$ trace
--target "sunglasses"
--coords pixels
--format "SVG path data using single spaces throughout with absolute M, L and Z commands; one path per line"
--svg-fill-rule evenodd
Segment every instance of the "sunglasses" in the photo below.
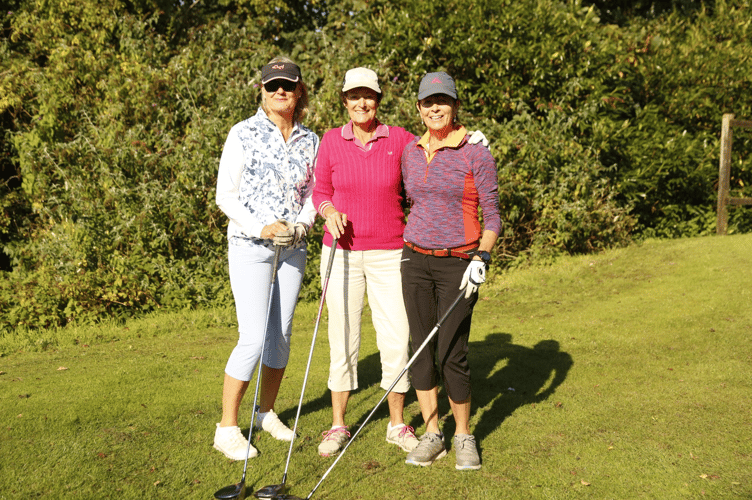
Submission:
M 286 92 L 293 92 L 297 86 L 297 82 L 293 82 L 288 80 L 280 79 L 274 79 L 264 84 L 264 88 L 267 92 L 272 93 L 276 92 L 280 87 Z

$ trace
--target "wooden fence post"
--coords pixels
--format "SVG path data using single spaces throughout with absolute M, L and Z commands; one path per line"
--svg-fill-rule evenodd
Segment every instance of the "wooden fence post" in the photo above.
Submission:
M 730 168 L 732 144 L 732 134 L 731 122 L 734 118 L 734 114 L 723 114 L 722 123 L 721 142 L 718 191 L 717 210 L 717 235 L 724 235 L 727 233 L 728 216 L 728 202 L 730 187 Z
M 741 206 L 745 205 L 752 206 L 752 198 L 730 197 L 730 174 L 733 131 L 733 127 L 752 129 L 752 121 L 748 120 L 738 120 L 734 119 L 734 114 L 724 114 L 722 120 L 721 143 L 719 174 L 717 216 L 717 229 L 716 231 L 718 235 L 726 235 L 728 231 L 728 205 Z

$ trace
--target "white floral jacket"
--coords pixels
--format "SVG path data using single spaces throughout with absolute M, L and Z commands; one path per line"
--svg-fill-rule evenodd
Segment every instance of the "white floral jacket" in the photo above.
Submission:
M 228 233 L 229 243 L 242 246 L 259 245 L 271 246 L 271 240 L 260 239 L 262 228 L 281 218 L 293 223 L 302 222 L 309 226 L 315 221 L 316 212 L 311 200 L 315 160 L 320 138 L 309 129 L 297 123 L 286 143 L 279 129 L 267 116 L 260 107 L 255 115 L 233 126 L 227 137 L 220 161 L 215 202 L 229 218 Z

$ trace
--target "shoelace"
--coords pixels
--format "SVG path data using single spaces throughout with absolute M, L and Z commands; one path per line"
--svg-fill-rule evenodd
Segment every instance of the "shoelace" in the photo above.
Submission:
M 407 437 L 411 436 L 415 437 L 414 434 L 414 429 L 410 426 L 405 425 L 400 432 L 398 436 L 398 437 L 402 438 L 407 436 Z
M 440 442 L 439 438 L 433 435 L 424 434 L 419 443 L 418 447 L 430 447 L 435 442 Z
M 266 418 L 267 419 L 268 419 L 267 427 L 269 427 L 269 430 L 276 430 L 280 428 L 280 427 L 284 427 L 284 424 L 277 418 L 271 418 L 268 414 L 264 421 L 265 422 L 267 422 Z M 259 427 L 263 428 L 263 424 Z
M 457 441 L 456 447 L 459 449 L 464 449 L 467 443 L 472 443 L 474 444 L 474 437 L 468 437 Z
M 337 433 L 342 432 L 346 434 L 348 438 L 350 437 L 350 433 L 343 427 L 339 427 L 337 428 L 328 430 L 323 432 L 322 435 L 325 439 L 323 440 L 334 439 L 332 436 Z
M 231 445 L 232 444 L 237 445 L 239 444 L 246 445 L 247 441 L 238 428 L 237 432 L 233 433 L 230 438 Z

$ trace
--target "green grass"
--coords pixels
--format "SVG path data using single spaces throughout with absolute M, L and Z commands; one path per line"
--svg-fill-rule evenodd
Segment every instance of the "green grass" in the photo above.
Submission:
M 650 242 L 598 255 L 563 259 L 550 267 L 509 271 L 482 288 L 471 337 L 471 365 L 473 369 L 473 428 L 481 448 L 483 467 L 479 472 L 456 472 L 453 452 L 429 468 L 408 467 L 401 451 L 383 442 L 388 412 L 382 407 L 313 497 L 325 499 L 538 499 L 582 498 L 621 499 L 751 498 L 752 490 L 752 235 Z M 214 490 L 240 480 L 242 463 L 229 461 L 211 448 L 214 426 L 219 417 L 223 367 L 236 338 L 232 309 L 157 315 L 129 323 L 18 334 L 0 339 L 0 444 L 0 499 L 39 496 L 54 498 L 212 498 Z M 326 326 L 322 322 L 287 483 L 292 493 L 305 498 L 331 462 L 315 453 L 320 434 L 330 423 Z M 301 304 L 295 320 L 293 354 L 276 408 L 282 419 L 292 425 L 311 340 L 318 304 Z M 352 395 L 348 416 L 351 423 L 361 422 L 379 399 L 379 362 L 370 321 L 366 321 L 361 366 L 361 389 Z M 249 463 L 249 490 L 281 481 L 288 446 L 263 434 L 255 443 L 262 455 Z M 406 414 L 411 423 L 420 428 L 419 408 L 411 393 Z M 444 431 L 451 436 L 454 426 L 442 393 Z M 245 429 L 251 416 L 249 397 L 240 416 Z

